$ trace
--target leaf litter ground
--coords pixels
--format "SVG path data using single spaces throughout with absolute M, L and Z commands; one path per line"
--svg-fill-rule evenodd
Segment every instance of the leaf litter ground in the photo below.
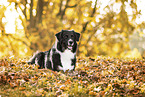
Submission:
M 47 96 L 51 97 L 52 96 L 68 97 L 73 97 L 73 96 L 77 97 L 85 96 L 83 97 L 94 96 L 128 96 L 141 96 L 139 97 L 145 96 L 145 60 L 143 59 L 130 59 L 108 58 L 103 58 L 99 57 L 95 59 L 93 58 L 89 58 L 85 57 L 87 58 L 78 58 L 77 63 L 77 65 L 75 71 L 66 73 L 53 71 L 48 69 L 38 69 L 38 65 L 28 65 L 25 61 L 25 60 L 10 58 L 4 58 L 0 60 L 0 96 L 9 96 L 13 97 L 17 96 L 21 97 L 30 96 Z

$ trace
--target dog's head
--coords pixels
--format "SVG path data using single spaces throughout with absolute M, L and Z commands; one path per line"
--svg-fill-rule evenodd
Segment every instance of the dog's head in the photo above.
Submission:
M 61 46 L 62 47 L 62 51 L 66 50 L 64 49 L 72 50 L 75 45 L 76 45 L 76 41 L 79 41 L 80 34 L 76 32 L 73 30 L 62 30 L 62 31 L 58 33 L 55 35 Z

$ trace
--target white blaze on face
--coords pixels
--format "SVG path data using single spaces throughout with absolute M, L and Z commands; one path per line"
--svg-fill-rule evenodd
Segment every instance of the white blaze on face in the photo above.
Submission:
M 73 40 L 71 39 L 69 39 L 68 42 L 68 49 L 72 50 L 72 48 L 74 44 Z
M 70 50 L 65 50 L 64 52 L 60 54 L 61 56 L 61 61 L 62 67 L 60 66 L 58 66 L 59 69 L 64 71 L 65 72 L 66 70 L 70 70 L 69 71 L 74 69 L 74 66 L 71 66 L 72 58 L 73 60 L 75 56 L 74 52 L 73 54 Z

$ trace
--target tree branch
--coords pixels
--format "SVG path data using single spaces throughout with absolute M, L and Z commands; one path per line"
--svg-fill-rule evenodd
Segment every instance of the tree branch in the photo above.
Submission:
M 69 2 L 71 1 L 69 0 L 67 0 L 66 3 L 65 7 L 61 15 L 61 19 L 62 21 L 64 14 L 65 16 L 66 9 L 69 7 L 67 7 Z
M 72 6 L 67 6 L 67 8 L 72 8 L 77 6 L 77 4 L 76 4 Z
M 81 33 L 82 35 L 84 33 L 87 27 L 87 25 L 92 21 L 90 20 L 86 22 L 83 26 Z M 95 4 L 93 10 L 90 16 L 90 17 L 94 17 L 96 10 L 97 0 L 95 2 Z M 82 45 L 81 44 L 81 42 L 80 42 L 79 42 L 78 46 Z M 82 36 L 80 39 L 80 41 L 83 39 L 83 38 Z M 80 53 L 79 49 L 78 51 L 78 55 Z
M 26 9 L 27 8 L 26 5 L 27 4 L 27 0 L 25 0 L 25 7 L 23 11 L 22 11 L 27 21 Z M 21 10 L 22 10 L 22 9 L 21 8 Z
M 62 4 L 63 0 L 61 0 L 60 3 L 59 7 L 59 11 L 57 15 L 58 16 L 62 13 L 62 9 L 63 3 Z
M 63 1 L 64 0 L 61 0 L 60 3 L 59 7 L 59 11 L 57 15 L 58 17 L 60 15 L 62 21 L 65 14 L 67 8 L 73 8 L 77 6 L 77 4 L 70 6 L 69 5 L 70 0 L 67 0 L 66 3 L 65 7 L 62 11 Z
M 6 46 L 7 47 L 9 47 L 8 43 L 2 38 L 0 38 L 0 41 L 4 43 Z
M 96 11 L 97 0 L 95 2 L 95 4 L 93 10 L 93 11 L 90 17 L 94 17 L 94 15 Z
M 30 28 L 34 26 L 33 15 L 33 0 L 31 0 L 30 7 Z
M 25 41 L 15 37 L 13 35 L 9 34 L 8 36 L 9 36 L 15 40 L 18 41 L 20 41 L 27 46 L 29 46 Z
M 90 16 L 90 17 L 94 17 L 96 10 L 97 0 L 95 2 L 95 3 L 92 13 Z M 82 33 L 84 33 L 87 27 L 87 25 L 92 21 L 90 21 L 86 22 L 83 26 L 83 28 L 81 32 Z

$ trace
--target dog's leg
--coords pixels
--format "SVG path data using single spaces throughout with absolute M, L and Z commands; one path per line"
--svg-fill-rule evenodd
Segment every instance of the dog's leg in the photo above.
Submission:
M 35 64 L 39 65 L 39 68 L 44 68 L 44 59 L 45 53 L 44 52 L 40 52 L 36 54 L 30 59 L 31 60 L 26 63 L 31 64 Z
M 70 61 L 72 61 L 71 66 L 74 66 L 73 70 L 75 70 L 76 62 L 76 56 L 75 58 Z
M 53 67 L 54 72 L 55 71 L 59 71 L 58 65 L 59 66 L 61 66 L 62 67 L 60 58 L 60 54 L 53 54 L 52 56 L 52 60 L 53 64 L 55 64 Z
M 44 65 L 45 69 L 52 69 L 52 65 L 50 59 L 50 54 L 51 48 L 49 51 L 43 52 L 45 53 L 44 60 Z

